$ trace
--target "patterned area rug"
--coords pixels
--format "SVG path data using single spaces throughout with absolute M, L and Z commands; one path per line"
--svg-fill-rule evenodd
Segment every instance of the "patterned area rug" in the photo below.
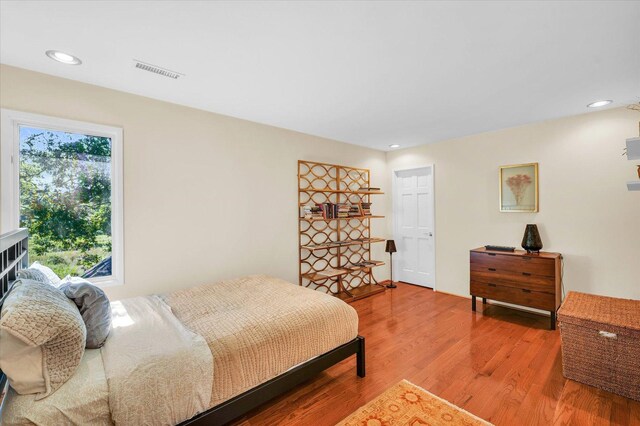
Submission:
M 481 425 L 485 426 L 491 424 L 444 400 L 403 379 L 372 401 L 357 410 L 336 426 L 426 426 L 455 425 L 472 426 Z

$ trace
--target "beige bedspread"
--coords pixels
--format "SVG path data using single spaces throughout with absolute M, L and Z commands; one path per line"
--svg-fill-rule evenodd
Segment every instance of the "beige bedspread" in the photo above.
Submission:
M 176 424 L 281 374 L 292 367 L 324 353 L 355 338 L 357 334 L 358 318 L 355 309 L 336 298 L 274 278 L 258 275 L 191 288 L 160 296 L 138 297 L 112 303 L 112 330 L 104 347 L 99 350 L 87 350 L 77 373 L 55 393 L 40 401 L 34 401 L 34 395 L 18 395 L 10 389 L 3 405 L 1 423 L 8 425 L 38 424 L 147 425 Z
M 105 373 L 109 389 L 109 405 L 113 422 L 117 425 L 173 425 L 186 420 L 209 407 L 212 386 L 213 364 L 210 350 L 202 337 L 188 330 L 171 312 L 170 308 L 157 296 L 131 298 L 112 303 L 112 330 L 102 350 Z
M 295 285 L 282 280 L 262 275 L 256 275 L 178 291 L 163 296 L 179 320 L 190 329 L 205 338 L 213 355 L 214 367 L 211 407 L 273 378 L 298 364 L 328 351 L 355 338 L 358 330 L 358 317 L 355 309 L 335 297 Z

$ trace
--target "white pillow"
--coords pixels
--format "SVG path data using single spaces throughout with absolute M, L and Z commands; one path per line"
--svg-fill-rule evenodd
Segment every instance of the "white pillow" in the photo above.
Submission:
M 43 273 L 54 287 L 59 287 L 60 283 L 61 283 L 61 279 L 53 270 L 37 261 L 31 265 L 29 269 L 34 269 L 39 271 Z

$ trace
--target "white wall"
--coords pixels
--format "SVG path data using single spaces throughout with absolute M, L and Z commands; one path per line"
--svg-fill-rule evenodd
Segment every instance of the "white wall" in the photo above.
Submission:
M 124 205 L 125 285 L 107 289 L 111 299 L 159 292 L 252 273 L 266 273 L 298 283 L 297 200 L 297 160 L 301 159 L 370 168 L 372 172 L 371 184 L 388 188 L 385 153 L 133 95 L 3 65 L 0 69 L 0 107 L 124 128 Z M 385 237 L 385 223 L 373 221 L 373 235 Z M 386 202 L 382 200 L 372 206 L 375 214 L 385 215 Z M 375 246 L 374 258 L 384 258 L 383 243 Z M 376 276 L 384 280 L 389 274 L 385 267 L 377 269 Z
M 562 252 L 565 261 L 564 280 L 566 289 L 620 297 L 640 299 L 640 193 L 627 191 L 626 181 L 637 179 L 636 164 L 621 156 L 627 138 L 637 136 L 640 113 L 619 108 L 471 136 L 389 153 L 386 158 L 389 174 L 395 169 L 435 163 L 436 231 L 436 265 L 438 289 L 445 292 L 469 296 L 469 249 L 489 244 L 520 246 L 526 223 L 536 223 L 540 229 L 544 250 Z M 538 161 L 540 178 L 540 213 L 499 213 L 498 208 L 498 166 Z
M 297 283 L 297 159 L 303 159 L 372 168 L 372 184 L 390 191 L 391 170 L 434 163 L 436 188 L 436 261 L 438 290 L 468 296 L 468 250 L 487 243 L 519 246 L 526 223 L 538 223 L 546 250 L 562 252 L 565 257 L 565 284 L 567 289 L 640 299 L 640 192 L 627 192 L 625 182 L 635 177 L 635 164 L 621 156 L 624 140 L 638 134 L 638 113 L 621 108 L 455 139 L 387 154 L 359 147 L 2 65 L 0 69 L 0 107 L 116 126 L 124 128 L 125 230 L 125 286 L 109 289 L 109 296 L 116 298 L 158 292 L 250 273 L 268 273 Z M 534 214 L 498 212 L 498 166 L 537 161 L 540 165 L 540 212 Z M 385 237 L 391 235 L 391 196 L 374 200 L 374 213 L 388 216 L 386 224 L 373 220 L 373 235 Z M 374 258 L 386 259 L 382 243 L 375 246 Z M 376 274 L 379 279 L 386 279 L 389 270 L 380 268 Z

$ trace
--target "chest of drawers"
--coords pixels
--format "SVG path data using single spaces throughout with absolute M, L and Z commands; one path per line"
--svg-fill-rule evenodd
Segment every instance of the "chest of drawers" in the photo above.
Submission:
M 478 248 L 470 251 L 470 293 L 472 297 L 472 309 L 476 311 L 476 297 L 482 297 L 484 303 L 489 299 L 549 311 L 551 315 L 550 324 L 551 330 L 555 329 L 556 323 L 556 311 L 560 307 L 562 294 L 561 289 L 561 268 L 562 256 L 558 253 L 542 252 L 538 254 L 533 254 L 520 250 L 509 252 L 490 251 L 483 248 Z

